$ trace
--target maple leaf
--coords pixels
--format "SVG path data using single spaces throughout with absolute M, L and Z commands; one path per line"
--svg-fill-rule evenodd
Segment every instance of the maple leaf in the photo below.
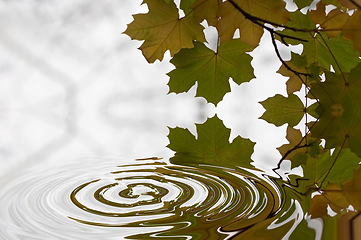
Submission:
M 310 5 L 313 1 L 314 0 L 294 0 L 294 1 L 298 7 L 299 8 L 301 9 L 305 7 Z
M 308 71 L 306 67 L 308 63 L 307 60 L 306 56 L 301 56 L 298 54 L 291 52 L 291 60 L 289 61 L 285 61 L 285 62 L 290 69 L 288 69 L 283 63 L 280 68 L 277 72 L 284 76 L 289 77 L 288 81 L 286 83 L 287 89 L 287 93 L 290 94 L 300 90 L 303 84 L 302 79 L 300 79 L 301 75 L 296 73 L 303 73 L 307 75 Z
M 319 67 L 313 63 L 310 64 L 307 60 L 307 57 L 304 55 L 302 56 L 298 54 L 291 52 L 291 59 L 283 64 L 281 66 L 277 72 L 286 77 L 289 77 L 286 83 L 287 94 L 290 94 L 299 91 L 303 85 L 309 87 L 311 83 L 316 81 L 318 82 L 320 78 L 319 76 L 320 72 L 320 67 Z M 287 68 L 286 65 L 284 65 L 287 64 Z
M 147 14 L 140 14 L 134 15 L 134 21 L 128 25 L 128 27 L 124 33 L 125 33 L 133 39 L 141 40 L 145 40 L 140 48 L 146 59 L 151 63 L 158 59 L 162 60 L 165 52 L 169 49 L 171 56 L 172 56 L 183 48 L 193 48 L 193 40 L 204 42 L 206 41 L 203 32 L 203 28 L 200 24 L 196 22 L 192 15 L 187 15 L 184 17 L 179 19 L 178 9 L 173 1 L 171 1 L 167 4 L 166 2 L 157 0 L 143 0 L 148 5 L 149 11 Z
M 302 55 L 307 56 L 308 61 L 317 63 L 321 67 L 329 71 L 331 65 L 336 73 L 345 72 L 349 72 L 353 68 L 360 62 L 359 55 L 355 50 L 354 52 L 352 41 L 346 40 L 339 36 L 336 38 L 328 38 L 324 33 L 320 33 L 313 37 L 308 39 L 308 42 L 303 44 L 304 48 Z
M 319 99 L 319 106 L 318 108 L 319 120 L 311 129 L 312 136 L 318 138 L 322 138 L 326 140 L 326 148 L 343 147 L 348 147 L 359 156 L 361 157 L 361 150 L 359 146 L 361 145 L 361 125 L 359 124 L 361 121 L 361 105 L 360 101 L 361 83 L 361 63 L 357 67 L 352 70 L 348 76 L 340 75 L 332 73 L 326 72 L 326 81 L 314 84 L 312 84 L 311 92 Z
M 302 44 L 305 42 L 307 42 L 314 37 L 314 34 L 312 34 L 312 30 L 317 28 L 316 27 L 315 23 L 311 21 L 309 12 L 308 11 L 305 15 L 299 11 L 295 11 L 297 12 L 291 12 L 289 16 L 289 20 L 287 24 L 288 29 L 287 27 L 283 30 L 279 31 L 280 32 L 286 36 L 292 36 L 289 38 L 283 38 L 283 40 L 280 36 L 276 35 L 276 38 L 282 42 L 287 42 L 287 44 L 293 44 L 295 45 Z M 294 31 L 290 28 L 300 29 L 302 31 Z M 301 43 L 300 39 L 304 40 Z
M 343 72 L 348 72 L 360 62 L 359 53 L 354 50 L 353 41 L 345 39 L 339 35 L 330 38 L 323 32 L 316 30 L 316 25 L 311 19 L 310 13 L 304 14 L 298 11 L 290 14 L 290 22 L 286 25 L 297 29 L 301 29 L 301 31 L 294 31 L 290 29 L 286 29 L 280 32 L 288 36 L 291 36 L 297 39 L 286 39 L 289 44 L 298 44 L 302 43 L 303 47 L 303 51 L 301 55 L 306 57 L 308 64 L 316 64 L 323 69 L 330 70 L 331 66 L 333 67 L 334 71 L 338 73 Z M 332 35 L 331 30 L 329 34 Z M 285 40 L 284 38 L 279 40 Z M 302 39 L 302 42 L 298 39 Z
M 303 177 L 301 178 L 293 175 L 289 175 L 290 182 L 296 182 L 297 188 L 300 192 L 306 193 L 312 191 L 316 189 L 321 189 L 323 190 L 322 186 L 326 185 L 329 183 L 334 183 L 340 185 L 344 182 L 353 179 L 353 175 L 354 171 L 360 167 L 359 162 L 360 164 L 361 159 L 355 154 L 348 149 L 336 148 L 331 155 L 330 150 L 326 151 L 319 151 L 319 154 L 307 154 L 307 161 L 302 162 L 301 164 L 303 171 Z
M 311 214 L 311 218 L 321 218 L 327 216 L 327 211 L 328 205 L 335 212 L 340 214 L 342 210 L 346 208 L 350 205 L 347 200 L 345 196 L 342 192 L 339 186 L 335 184 L 329 184 L 325 190 L 321 195 L 317 195 L 312 198 L 311 201 L 309 212 Z
M 191 6 L 194 12 L 194 17 L 196 21 L 201 22 L 204 20 L 206 20 L 209 26 L 217 26 L 218 22 L 218 15 L 217 17 L 218 8 L 222 1 L 220 0 L 196 0 Z
M 182 9 L 186 15 L 190 14 L 193 10 L 191 7 L 191 6 L 195 0 L 182 0 L 180 3 L 180 9 Z
M 326 5 L 324 2 L 320 1 L 317 5 L 317 6 L 316 10 L 310 11 L 310 16 L 311 20 L 320 25 L 323 30 L 324 30 L 328 37 L 336 37 L 341 33 L 344 26 L 344 25 L 350 16 L 346 12 L 341 10 L 340 8 L 336 8 L 332 10 L 326 15 Z
M 229 142 L 230 130 L 224 126 L 221 120 L 216 116 L 210 119 L 209 119 L 203 124 L 196 125 L 198 138 L 194 137 L 188 130 L 179 128 L 170 129 L 170 132 L 168 136 L 170 143 L 167 147 L 176 152 L 175 156 L 170 159 L 171 162 L 175 164 L 197 164 L 201 163 L 219 166 L 233 166 L 252 167 L 251 163 L 251 154 L 253 153 L 254 143 L 247 139 L 242 138 L 238 136 L 231 143 Z
M 361 24 L 360 26 L 361 18 L 361 11 L 357 11 L 350 17 L 349 17 L 344 26 L 342 32 L 345 38 L 352 40 L 354 48 L 355 49 L 359 52 L 361 53 Z
M 233 81 L 239 84 L 243 82 L 249 81 L 254 78 L 253 69 L 251 66 L 251 62 L 252 58 L 246 52 L 248 46 L 237 39 L 221 44 L 216 52 L 206 47 L 203 43 L 194 42 L 195 47 L 191 49 L 182 49 L 179 53 L 175 55 L 171 62 L 177 67 L 168 74 L 170 79 L 168 84 L 171 92 L 179 93 L 187 91 L 198 81 L 197 92 L 197 96 L 202 96 L 210 102 L 216 104 L 221 101 L 224 95 L 230 91 L 229 80 L 230 76 L 233 80 Z
M 240 35 L 240 39 L 252 47 L 256 47 L 259 43 L 260 39 L 263 34 L 263 26 L 262 28 L 263 21 L 258 24 L 251 21 L 247 15 L 247 17 L 232 5 L 229 1 L 224 1 L 219 7 L 218 15 L 220 18 L 217 28 L 221 42 L 226 42 L 233 38 L 235 31 L 239 28 Z M 282 24 L 287 22 L 289 18 L 289 13 L 285 9 L 285 3 L 280 0 L 234 0 L 234 3 L 238 5 L 241 9 L 251 16 L 275 22 L 278 24 Z
M 313 157 L 318 154 L 320 154 L 319 143 L 316 139 L 311 138 L 308 136 L 303 138 L 301 131 L 297 129 L 291 127 L 287 127 L 287 132 L 286 137 L 289 142 L 288 144 L 285 144 L 278 148 L 277 148 L 280 153 L 284 159 L 287 159 L 291 161 L 291 168 L 297 167 L 301 165 L 306 165 L 308 157 Z
M 354 207 L 354 210 L 361 211 L 361 168 L 355 171 L 355 178 L 349 181 L 347 181 L 341 186 L 331 183 L 323 190 L 321 195 L 317 195 L 312 198 L 309 211 L 312 218 L 323 217 L 327 215 L 327 207 L 329 206 L 334 212 L 339 213 L 346 210 L 350 205 Z
M 287 123 L 291 126 L 297 125 L 302 118 L 305 112 L 305 108 L 303 104 L 299 98 L 295 94 L 291 94 L 287 97 L 278 94 L 274 96 L 267 99 L 261 103 L 266 110 L 260 118 L 266 120 L 267 122 L 275 124 L 276 126 L 280 126 Z
M 221 4 L 219 8 L 218 15 L 220 19 L 217 25 L 217 29 L 219 34 L 220 40 L 221 43 L 226 42 L 233 39 L 236 30 L 239 29 L 240 33 L 240 39 L 247 44 L 252 47 L 257 47 L 264 32 L 262 27 L 246 19 L 242 13 L 241 13 L 232 6 L 232 4 L 226 1 Z
M 361 5 L 361 0 L 338 0 L 340 3 L 341 4 L 347 8 L 350 9 L 359 9 Z

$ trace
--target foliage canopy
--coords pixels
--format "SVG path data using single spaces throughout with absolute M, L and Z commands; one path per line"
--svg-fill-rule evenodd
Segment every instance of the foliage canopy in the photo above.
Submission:
M 323 217 L 325 224 L 333 222 L 327 212 L 328 207 L 340 215 L 349 214 L 350 205 L 354 211 L 361 211 L 360 169 L 361 151 L 361 0 L 293 0 L 297 7 L 291 11 L 283 0 L 143 0 L 149 9 L 148 13 L 135 15 L 125 32 L 130 38 L 144 41 L 140 49 L 149 63 L 162 59 L 165 52 L 169 50 L 175 69 L 168 74 L 170 92 L 180 93 L 187 91 L 197 83 L 197 95 L 216 105 L 230 89 L 229 83 L 230 79 L 239 85 L 254 78 L 253 69 L 249 53 L 257 47 L 263 34 L 270 34 L 274 52 L 282 64 L 278 73 L 288 78 L 286 86 L 288 96 L 276 95 L 260 103 L 267 110 L 261 118 L 277 126 L 288 124 L 287 137 L 289 143 L 279 147 L 281 157 L 278 168 L 285 159 L 291 162 L 292 167 L 302 166 L 304 176 L 290 175 L 282 181 L 295 191 L 303 204 L 303 209 L 313 218 Z M 228 164 L 252 168 L 250 157 L 254 144 L 247 139 L 236 138 L 233 143 L 228 143 L 229 129 L 226 129 L 218 118 L 214 117 L 202 125 L 197 125 L 198 140 L 184 129 L 170 129 L 170 148 L 177 152 L 172 161 L 182 164 L 193 163 Z M 213 26 L 218 32 L 216 49 L 208 49 L 203 29 Z M 283 59 L 279 50 L 281 45 L 285 46 L 298 45 L 303 49 L 301 53 L 291 52 L 291 59 Z M 297 239 L 310 229 L 302 222 L 292 236 Z M 305 115 L 307 124 L 302 134 L 297 125 Z M 308 121 L 308 116 L 312 116 L 317 120 Z M 307 105 L 312 98 L 315 104 Z

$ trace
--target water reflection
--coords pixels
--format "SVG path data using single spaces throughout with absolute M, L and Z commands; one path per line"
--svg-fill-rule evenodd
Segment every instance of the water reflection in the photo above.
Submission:
M 272 218 L 280 211 L 283 196 L 277 185 L 267 178 L 253 174 L 241 169 L 230 169 L 207 165 L 199 167 L 182 166 L 164 163 L 164 161 L 143 160 L 139 163 L 132 165 L 121 165 L 118 170 L 111 173 L 114 177 L 113 181 L 98 179 L 87 182 L 77 187 L 71 194 L 71 201 L 85 213 L 78 217 L 71 216 L 68 218 L 90 225 L 108 227 L 138 227 L 141 233 L 143 228 L 162 226 L 164 230 L 148 235 L 142 234 L 130 237 L 135 239 L 155 237 L 165 239 L 173 238 L 182 239 L 222 239 L 228 236 L 244 235 L 253 226 L 267 219 Z
M 97 236 L 106 239 L 112 239 L 116 236 L 132 239 L 148 239 L 152 238 L 169 239 L 242 239 L 254 236 L 266 236 L 270 234 L 286 235 L 298 221 L 300 209 L 296 202 L 286 201 L 284 190 L 275 179 L 271 179 L 260 172 L 246 170 L 241 168 L 233 169 L 208 165 L 194 166 L 183 166 L 172 164 L 165 160 L 153 158 L 138 160 L 122 160 L 118 167 L 113 167 L 120 159 L 106 159 L 88 160 L 89 165 L 79 170 L 80 164 L 50 169 L 46 172 L 32 170 L 31 174 L 25 174 L 15 181 L 5 184 L 0 192 L 2 239 L 24 239 L 24 237 L 33 237 L 37 239 L 71 239 L 77 235 L 76 239 L 93 239 Z

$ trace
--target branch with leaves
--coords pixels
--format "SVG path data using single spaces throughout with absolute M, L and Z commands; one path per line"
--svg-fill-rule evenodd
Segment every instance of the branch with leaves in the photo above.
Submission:
M 332 205 L 331 200 L 337 198 L 330 193 L 334 188 L 333 184 L 339 184 L 338 193 L 342 194 L 347 203 L 354 204 L 355 199 L 347 197 L 347 191 L 356 190 L 351 186 L 358 185 L 352 180 L 353 174 L 357 169 L 356 179 L 360 176 L 359 166 L 361 155 L 361 98 L 361 13 L 359 0 L 319 1 L 314 9 L 309 8 L 312 1 L 294 0 L 298 7 L 296 11 L 288 11 L 284 0 L 181 0 L 179 6 L 172 0 L 143 0 L 149 9 L 148 13 L 134 15 L 134 21 L 129 24 L 125 33 L 133 39 L 143 41 L 140 49 L 148 62 L 161 61 L 165 52 L 169 50 L 171 57 L 170 62 L 176 67 L 168 75 L 170 92 L 179 93 L 186 92 L 197 83 L 197 95 L 216 105 L 221 101 L 226 93 L 230 92 L 229 78 L 239 85 L 249 81 L 255 77 L 251 63 L 252 59 L 248 53 L 257 48 L 265 31 L 270 34 L 275 54 L 282 64 L 278 72 L 288 78 L 286 86 L 288 96 L 276 95 L 260 103 L 267 110 L 261 118 L 277 126 L 287 125 L 287 139 L 289 143 L 277 148 L 282 156 L 278 165 L 285 161 L 290 161 L 292 167 L 303 167 L 303 176 L 288 175 L 289 186 L 302 195 L 311 199 L 311 193 L 318 192 L 321 197 L 312 198 L 309 211 L 312 216 L 326 216 L 313 208 L 319 204 L 336 206 L 338 212 L 347 211 L 339 204 Z M 229 146 L 229 152 L 220 152 L 211 157 L 200 152 L 187 152 L 186 146 L 174 140 L 175 136 L 171 134 L 170 147 L 177 150 L 176 163 L 191 161 L 199 162 L 210 161 L 217 164 L 239 164 L 250 167 L 249 162 L 237 162 L 242 154 L 235 149 L 243 151 L 253 145 L 246 141 L 239 140 Z M 218 35 L 217 47 L 215 51 L 206 46 L 206 38 L 203 30 L 208 27 L 215 27 Z M 279 48 L 281 43 L 285 46 L 298 45 L 303 48 L 301 53 L 291 52 L 291 59 L 286 60 L 281 56 Z M 297 126 L 305 115 L 306 124 L 303 136 Z M 299 97 L 302 87 L 304 87 L 304 102 Z M 315 117 L 316 121 L 308 122 L 309 116 Z M 202 149 L 208 142 L 202 138 Z M 307 106 L 311 99 L 317 103 Z M 333 5 L 327 11 L 331 1 Z M 206 160 L 199 156 L 208 156 Z M 216 122 L 215 118 L 208 121 Z M 183 12 L 182 18 L 178 12 Z M 247 156 L 252 154 L 247 150 Z M 198 142 L 192 138 L 191 142 Z

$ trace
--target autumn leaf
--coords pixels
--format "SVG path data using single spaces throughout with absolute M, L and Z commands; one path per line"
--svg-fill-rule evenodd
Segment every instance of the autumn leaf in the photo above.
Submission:
M 217 25 L 217 28 L 219 35 L 221 43 L 226 42 L 233 39 L 236 30 L 239 29 L 240 33 L 240 39 L 247 44 L 252 47 L 257 47 L 263 34 L 263 28 L 260 26 L 246 19 L 243 14 L 238 11 L 234 8 L 230 2 L 226 1 L 221 4 L 219 8 L 218 15 L 220 19 Z
M 353 179 L 349 181 L 344 183 L 342 188 L 345 195 L 348 201 L 357 211 L 361 211 L 361 168 L 359 168 L 359 169 L 355 171 L 354 177 Z
M 261 103 L 266 110 L 260 118 L 266 120 L 267 122 L 275 124 L 276 126 L 280 126 L 287 123 L 291 126 L 297 125 L 302 118 L 305 112 L 305 108 L 303 104 L 299 98 L 295 94 L 291 94 L 287 97 L 278 94 L 274 96 L 267 99 Z
M 338 0 L 341 4 L 349 9 L 359 9 L 361 5 L 361 0 Z
M 361 24 L 360 26 L 361 18 L 361 11 L 357 11 L 350 17 L 349 17 L 345 24 L 342 32 L 345 38 L 352 40 L 354 48 L 355 49 L 360 53 L 361 53 Z
M 222 100 L 223 96 L 230 91 L 229 80 L 230 77 L 238 84 L 249 81 L 254 77 L 253 70 L 251 66 L 251 62 L 252 58 L 245 52 L 248 48 L 247 45 L 238 40 L 233 40 L 222 44 L 218 47 L 218 51 L 216 52 L 208 48 L 202 43 L 195 42 L 195 47 L 192 49 L 182 49 L 170 62 L 175 65 L 176 69 L 168 73 L 170 79 L 168 84 L 171 92 L 179 93 L 187 91 L 197 82 L 197 96 L 203 97 L 208 101 L 215 104 Z
M 341 186 L 334 184 L 328 184 L 326 188 L 321 192 L 323 193 L 312 198 L 309 212 L 310 212 L 312 218 L 323 217 L 327 215 L 327 207 L 329 206 L 334 212 L 339 213 L 346 210 L 350 205 L 354 207 L 354 210 L 361 211 L 361 168 L 355 171 L 355 178 L 349 181 L 347 181 Z
M 218 22 L 218 15 L 217 17 L 218 8 L 222 1 L 220 0 L 196 0 L 191 6 L 193 10 L 194 17 L 196 21 L 201 22 L 204 20 L 206 20 L 209 26 L 217 26 Z
M 240 33 L 240 39 L 252 47 L 256 47 L 259 43 L 260 39 L 263 34 L 263 30 L 262 26 L 265 22 L 259 22 L 259 24 L 251 21 L 249 16 L 246 16 L 233 6 L 231 2 L 225 1 L 220 5 L 218 15 L 220 18 L 217 28 L 222 43 L 232 39 L 236 30 L 238 29 Z M 289 13 L 285 9 L 285 3 L 280 0 L 234 0 L 234 3 L 240 7 L 245 12 L 251 16 L 267 20 L 273 19 L 271 20 L 279 25 L 287 22 L 289 18 Z
M 322 192 L 322 194 L 314 196 L 311 200 L 311 202 L 309 212 L 311 214 L 311 218 L 321 218 L 327 216 L 327 212 L 328 205 L 334 212 L 338 213 L 342 213 L 340 212 L 345 209 L 350 205 L 347 200 L 345 196 L 339 186 L 335 184 L 329 184 L 326 189 Z
M 170 159 L 171 162 L 175 164 L 201 164 L 199 163 L 221 166 L 231 166 L 252 167 L 251 163 L 251 155 L 253 152 L 254 143 L 247 139 L 242 138 L 238 136 L 230 143 L 229 141 L 230 129 L 226 128 L 218 117 L 209 118 L 204 124 L 197 125 L 197 133 L 198 137 L 196 138 L 187 129 L 176 128 L 170 129 L 170 132 L 168 136 L 170 143 L 167 147 L 176 152 L 175 156 Z
M 308 136 L 303 137 L 300 130 L 291 127 L 287 127 L 287 132 L 286 137 L 289 142 L 288 144 L 285 144 L 278 148 L 277 148 L 281 155 L 283 159 L 291 160 L 291 168 L 297 167 L 301 165 L 306 165 L 308 157 L 313 157 L 316 155 L 320 154 L 319 143 L 316 139 L 311 138 Z
M 166 2 L 157 0 L 143 0 L 148 6 L 149 12 L 145 14 L 140 14 L 134 15 L 134 21 L 128 25 L 128 27 L 124 33 L 125 33 L 133 39 L 144 40 L 143 44 L 141 45 L 140 49 L 147 60 L 151 63 L 158 59 L 162 60 L 165 52 L 169 50 L 172 56 L 178 52 L 183 48 L 193 48 L 193 40 L 204 42 L 205 40 L 203 32 L 203 28 L 200 24 L 196 22 L 192 15 L 187 15 L 184 17 L 179 19 L 178 9 L 177 8 L 173 1 L 171 1 L 167 4 Z
M 286 82 L 287 92 L 289 94 L 293 93 L 300 90 L 303 84 L 303 80 L 302 77 L 304 78 L 306 73 L 307 74 L 308 74 L 307 65 L 308 64 L 306 56 L 302 56 L 298 54 L 291 52 L 291 60 L 284 62 L 287 64 L 288 68 L 283 64 L 277 72 L 284 76 L 289 77 L 288 81 Z
M 311 20 L 320 25 L 320 27 L 324 30 L 328 37 L 336 37 L 341 33 L 346 22 L 350 16 L 346 12 L 341 10 L 340 8 L 336 8 L 332 10 L 326 15 L 326 5 L 324 2 L 320 1 L 317 5 L 317 6 L 316 10 L 314 10 L 310 11 L 310 16 Z

